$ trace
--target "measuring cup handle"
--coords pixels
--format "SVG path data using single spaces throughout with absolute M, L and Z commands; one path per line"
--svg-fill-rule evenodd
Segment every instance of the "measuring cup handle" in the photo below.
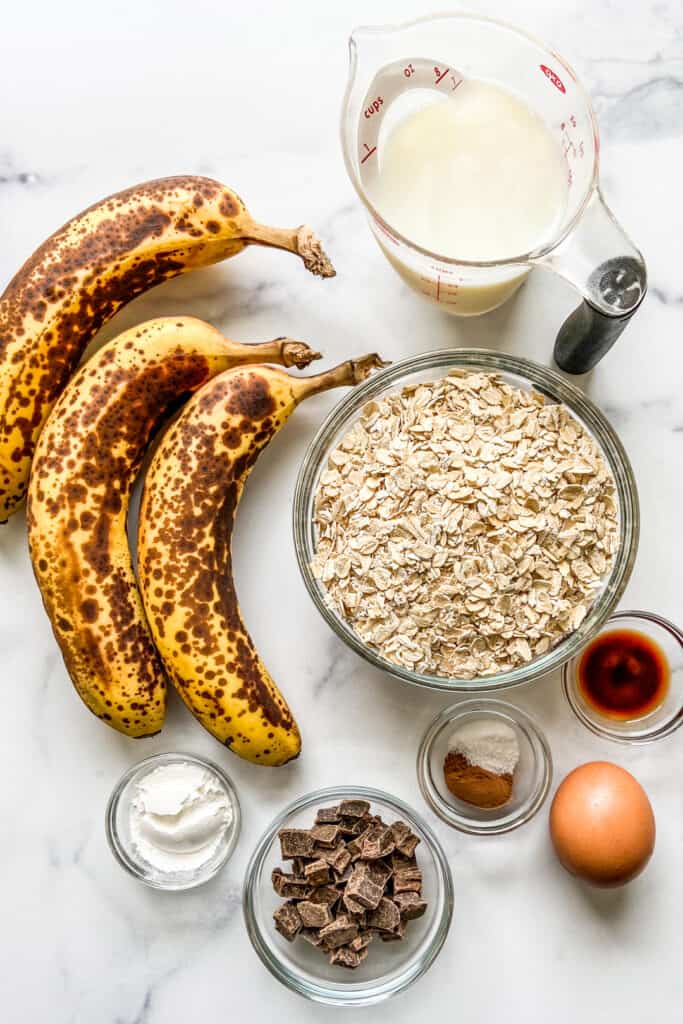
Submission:
M 623 316 L 613 316 L 600 312 L 585 299 L 565 321 L 558 332 L 554 349 L 554 359 L 557 365 L 566 372 L 573 374 L 582 374 L 591 371 L 609 350 L 619 337 L 636 311 L 637 307 Z
M 585 373 L 594 367 L 612 346 L 638 308 L 646 292 L 647 274 L 642 255 L 625 233 L 605 203 L 599 188 L 595 186 L 578 222 L 567 236 L 539 262 L 560 275 L 576 287 L 584 301 L 568 318 L 560 329 L 555 346 L 554 359 L 562 369 L 573 374 Z

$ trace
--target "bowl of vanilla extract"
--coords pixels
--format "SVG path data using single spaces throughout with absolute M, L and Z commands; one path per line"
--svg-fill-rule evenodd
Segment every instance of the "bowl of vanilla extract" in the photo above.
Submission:
M 619 742 L 635 744 L 649 742 L 669 736 L 683 724 L 683 633 L 674 623 L 650 611 L 624 611 L 612 615 L 597 636 L 563 668 L 563 687 L 567 700 L 580 722 L 596 735 Z

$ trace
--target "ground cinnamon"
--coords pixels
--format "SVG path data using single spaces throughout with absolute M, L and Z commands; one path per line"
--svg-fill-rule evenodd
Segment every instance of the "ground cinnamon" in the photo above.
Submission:
M 444 767 L 445 782 L 451 793 L 459 799 L 482 808 L 494 808 L 504 805 L 510 798 L 512 791 L 513 775 L 509 773 L 499 774 L 470 763 L 460 752 L 450 751 L 445 758 Z

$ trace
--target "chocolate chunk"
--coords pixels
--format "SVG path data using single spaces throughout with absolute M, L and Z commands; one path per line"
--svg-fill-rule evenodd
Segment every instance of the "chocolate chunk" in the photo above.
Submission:
M 406 929 L 406 922 L 401 918 L 397 927 L 393 932 L 382 932 L 380 935 L 381 940 L 385 942 L 394 941 L 399 941 L 404 938 Z
M 321 903 L 314 903 L 310 901 L 302 901 L 297 906 L 302 925 L 307 928 L 315 928 L 320 929 L 331 923 L 333 919 L 329 905 Z
M 406 892 L 414 892 L 420 894 L 422 887 L 422 874 L 420 869 L 416 867 L 402 868 L 395 871 L 392 881 L 394 894 Z
M 335 883 L 338 887 L 343 888 L 348 880 L 351 876 L 353 869 L 352 865 L 349 862 L 342 873 L 335 870 Z
M 362 818 L 369 814 L 370 806 L 369 802 L 362 800 L 347 799 L 342 801 L 339 806 L 339 812 L 340 816 L 350 818 Z
M 297 857 L 310 857 L 313 853 L 314 841 L 309 830 L 289 828 L 291 829 L 283 829 L 278 833 L 280 841 L 282 859 L 291 859 Z
M 334 824 L 320 824 L 312 827 L 310 833 L 317 845 L 326 848 L 335 848 L 339 840 L 341 833 L 340 825 Z
M 368 860 L 373 859 L 378 859 L 387 856 L 392 853 L 395 847 L 395 843 L 390 829 L 380 824 L 376 824 L 371 827 L 363 837 L 360 846 L 360 852 L 361 858 Z
M 401 842 L 411 834 L 411 829 L 403 820 L 397 820 L 389 826 L 395 841 L 397 847 L 399 847 Z
M 412 828 L 403 821 L 395 821 L 391 826 L 391 834 L 393 837 L 396 848 L 405 857 L 412 857 L 420 840 L 419 836 L 416 836 Z
M 336 871 L 340 873 L 344 871 L 351 860 L 351 855 L 347 852 L 347 848 L 345 843 L 341 840 L 334 849 L 330 849 L 320 846 L 315 846 L 316 859 L 322 859 L 327 863 Z
M 323 808 L 319 808 L 316 814 L 316 824 L 337 824 L 340 818 L 338 805 L 333 807 Z
M 367 919 L 368 926 L 372 928 L 376 928 L 380 931 L 394 931 L 399 926 L 400 920 L 400 915 L 398 907 L 394 904 L 392 900 L 383 897 L 380 901 L 378 907 L 369 913 Z
M 392 869 L 386 861 L 380 859 L 367 862 L 367 868 L 369 876 L 376 885 L 381 885 L 383 890 L 392 874 Z
M 410 891 L 408 892 L 399 892 L 394 895 L 393 900 L 398 907 L 402 918 L 405 920 L 412 920 L 420 917 L 425 913 L 427 906 L 426 901 L 422 900 L 417 892 Z
M 322 942 L 318 930 L 311 928 L 302 928 L 299 936 L 315 947 L 321 946 Z
M 367 930 L 359 932 L 358 936 L 349 943 L 349 947 L 356 952 L 366 949 L 372 941 L 375 933 Z
M 390 827 L 395 844 L 397 850 L 407 857 L 412 857 L 420 840 L 405 822 L 399 820 L 393 823 Z
M 367 866 L 361 862 L 357 864 L 347 884 L 343 900 L 348 907 L 347 899 L 351 898 L 363 907 L 373 909 L 377 907 L 383 895 L 384 886 L 378 884 L 370 877 Z
M 366 910 L 365 906 L 352 895 L 345 891 L 342 897 L 342 901 L 346 909 L 355 919 L 364 915 Z
M 331 907 L 335 905 L 340 897 L 340 893 L 331 885 L 324 885 L 313 889 L 308 898 L 309 902 L 327 905 Z
M 288 902 L 283 904 L 274 912 L 273 917 L 276 929 L 286 940 L 292 942 L 301 930 L 302 922 L 297 907 L 294 903 Z
M 280 890 L 281 885 L 285 882 L 286 877 L 281 868 L 277 867 L 273 869 L 271 876 L 271 881 L 276 894 L 281 895 Z
M 373 827 L 372 824 L 362 830 L 358 836 L 346 844 L 346 848 L 350 855 L 353 862 L 360 857 L 364 840 L 370 833 Z
M 320 934 L 321 938 L 329 949 L 335 949 L 346 944 L 358 935 L 358 925 L 346 914 L 340 914 L 337 918 L 325 927 L 321 929 Z
M 329 956 L 329 960 L 330 964 L 334 964 L 351 969 L 355 969 L 359 967 L 362 960 L 360 953 L 353 950 L 347 946 L 343 946 L 333 950 Z
M 319 886 L 326 885 L 330 880 L 330 868 L 327 862 L 321 859 L 313 861 L 307 864 L 304 870 L 305 879 L 313 886 Z
M 295 900 L 300 900 L 308 898 L 313 890 L 309 884 L 305 884 L 299 879 L 284 881 L 280 887 L 278 894 L 284 899 Z
M 392 867 L 395 871 L 405 868 L 413 868 L 417 867 L 417 861 L 414 855 L 408 857 L 396 849 L 392 854 L 390 859 Z
M 341 818 L 340 820 L 339 827 L 342 834 L 353 837 L 362 833 L 366 827 L 366 823 L 365 819 L 357 818 Z
M 343 874 L 351 862 L 351 855 L 343 842 L 332 851 L 332 855 L 327 861 L 336 873 Z
M 291 871 L 294 876 L 304 877 L 304 869 L 309 860 L 308 858 L 297 857 L 292 859 Z
M 284 899 L 305 899 L 311 893 L 311 884 L 304 878 L 300 878 L 292 874 L 283 873 L 280 868 L 275 868 L 272 873 L 271 878 L 273 887 L 276 893 Z
M 420 838 L 413 833 L 412 833 L 399 844 L 396 844 L 399 851 L 407 857 L 411 858 L 414 856 L 417 845 L 421 842 Z

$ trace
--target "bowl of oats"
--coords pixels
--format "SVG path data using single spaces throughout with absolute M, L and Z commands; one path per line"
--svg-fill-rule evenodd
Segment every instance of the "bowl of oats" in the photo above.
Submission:
M 630 577 L 639 541 L 639 508 L 634 474 L 618 436 L 601 411 L 561 374 L 526 359 L 484 349 L 441 350 L 402 360 L 375 374 L 337 404 L 312 441 L 299 473 L 294 497 L 294 536 L 298 562 L 308 591 L 324 619 L 353 650 L 377 667 L 413 684 L 446 691 L 493 690 L 528 682 L 559 668 L 593 638 L 613 611 Z

